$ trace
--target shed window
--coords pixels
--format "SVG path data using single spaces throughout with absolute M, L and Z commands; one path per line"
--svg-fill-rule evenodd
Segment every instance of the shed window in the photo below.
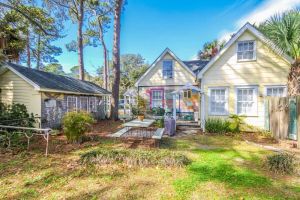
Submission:
M 255 41 L 240 41 L 239 43 L 238 41 L 237 54 L 237 60 L 240 61 L 248 61 L 255 60 L 256 58 L 256 52 L 255 45 Z
M 97 110 L 97 106 L 96 101 L 97 103 L 97 98 L 95 97 L 90 97 L 89 100 L 89 106 L 90 112 L 96 112 Z
M 77 109 L 77 97 L 73 96 L 68 96 L 67 99 L 67 111 L 69 112 L 78 110 Z
M 80 105 L 79 109 L 83 111 L 88 111 L 88 97 L 82 97 L 78 98 L 80 99 L 79 107 Z
M 171 60 L 164 60 L 163 63 L 163 77 L 164 79 L 173 78 L 173 61 Z

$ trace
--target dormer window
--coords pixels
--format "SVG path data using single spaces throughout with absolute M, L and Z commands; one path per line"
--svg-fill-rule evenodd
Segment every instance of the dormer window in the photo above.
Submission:
M 256 48 L 255 41 L 240 41 L 238 42 L 237 51 L 237 60 L 240 61 L 252 61 L 256 59 Z
M 171 60 L 164 60 L 163 63 L 163 78 L 166 79 L 173 78 L 173 61 Z

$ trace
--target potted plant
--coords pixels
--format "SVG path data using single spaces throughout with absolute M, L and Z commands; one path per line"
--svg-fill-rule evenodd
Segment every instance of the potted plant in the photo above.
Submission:
M 139 96 L 138 95 L 137 110 L 137 116 L 138 120 L 143 121 L 145 117 L 146 107 L 146 101 L 143 97 Z

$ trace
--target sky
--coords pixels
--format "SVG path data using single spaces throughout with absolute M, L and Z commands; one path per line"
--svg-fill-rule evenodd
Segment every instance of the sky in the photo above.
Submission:
M 150 65 L 155 60 L 166 47 L 170 48 L 180 59 L 185 60 L 195 59 L 198 52 L 204 43 L 216 39 L 227 39 L 247 22 L 258 24 L 272 16 L 290 9 L 300 7 L 300 0 L 128 0 L 122 13 L 121 22 L 121 54 L 125 54 L 129 53 L 136 54 L 141 54 Z M 64 70 L 68 72 L 70 68 L 78 64 L 77 52 L 68 52 L 64 45 L 76 39 L 76 25 L 67 20 L 65 25 L 64 38 L 58 40 L 53 43 L 63 49 L 63 54 L 58 57 L 59 63 L 63 65 Z M 88 47 L 84 48 L 84 56 L 85 68 L 90 74 L 95 74 L 97 68 L 103 64 L 103 59 L 101 46 L 97 47 Z M 106 42 L 111 55 L 113 39 L 112 35 L 113 31 L 113 24 L 105 35 Z

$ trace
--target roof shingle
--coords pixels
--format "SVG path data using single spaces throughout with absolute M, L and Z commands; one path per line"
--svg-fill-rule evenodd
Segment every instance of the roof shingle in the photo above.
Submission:
M 43 90 L 43 89 L 47 89 L 54 90 L 78 93 L 91 94 L 110 94 L 110 92 L 99 86 L 94 83 L 88 81 L 84 81 L 73 78 L 66 76 L 58 75 L 51 73 L 25 67 L 11 63 L 6 63 L 8 66 L 12 68 L 25 77 L 33 82 L 37 85 Z

